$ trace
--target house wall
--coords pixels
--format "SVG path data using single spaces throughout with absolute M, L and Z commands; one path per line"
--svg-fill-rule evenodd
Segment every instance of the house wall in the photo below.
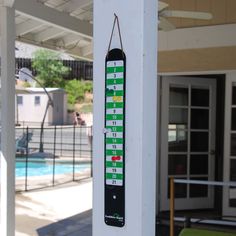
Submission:
M 224 25 L 220 25 L 179 29 L 166 32 L 161 31 L 159 35 L 159 42 L 158 63 L 159 73 L 202 71 L 224 71 L 236 69 L 236 24 L 226 24 Z
M 183 76 L 185 75 L 197 77 L 201 77 L 214 78 L 213 75 L 216 75 L 217 81 L 217 104 L 216 145 L 215 166 L 214 168 L 215 180 L 220 181 L 229 181 L 228 177 L 223 178 L 223 171 L 225 175 L 229 173 L 229 163 L 227 162 L 229 154 L 225 155 L 224 150 L 230 149 L 229 148 L 230 139 L 224 142 L 224 133 L 230 132 L 223 126 L 228 125 L 230 126 L 230 122 L 224 119 L 225 114 L 231 117 L 227 111 L 229 104 L 224 102 L 225 98 L 232 99 L 229 90 L 225 89 L 225 82 L 227 86 L 230 82 L 230 78 L 236 78 L 236 33 L 235 35 L 236 24 L 231 25 L 226 25 L 197 28 L 180 29 L 167 32 L 163 32 L 160 35 L 158 58 L 158 70 L 160 75 L 174 75 Z M 215 206 L 218 210 L 222 205 L 222 201 L 228 203 L 228 195 L 223 197 L 221 189 L 220 190 L 215 191 Z M 159 196 L 163 193 L 161 188 L 157 193 L 157 201 L 159 204 Z M 223 206 L 223 215 L 229 215 L 229 213 Z M 169 3 L 179 2 L 180 1 L 169 1 Z M 158 168 L 158 173 L 160 173 L 160 164 Z M 222 166 L 226 166 L 228 167 L 223 170 Z M 160 93 L 164 94 L 166 91 L 160 91 Z M 224 6 L 219 11 L 223 12 Z M 157 203 L 157 213 L 159 208 Z M 159 133 L 157 137 L 161 137 Z M 158 158 L 158 163 L 161 161 Z M 159 177 L 158 175 L 157 180 L 158 182 Z M 230 84 L 230 89 L 232 85 Z
M 174 18 L 169 19 L 177 28 L 191 27 L 210 25 L 214 25 L 234 23 L 236 22 L 236 16 L 235 12 L 236 6 L 236 1 L 234 0 L 180 0 L 161 0 L 169 4 L 170 9 L 175 10 L 183 10 L 196 11 L 209 12 L 213 14 L 213 16 L 212 20 L 201 20 Z
M 182 72 L 213 71 L 217 71 L 236 70 L 236 46 L 232 46 L 230 47 L 218 47 L 210 48 L 190 49 L 180 50 L 166 51 L 162 51 L 158 53 L 158 69 L 159 73 L 172 72 Z

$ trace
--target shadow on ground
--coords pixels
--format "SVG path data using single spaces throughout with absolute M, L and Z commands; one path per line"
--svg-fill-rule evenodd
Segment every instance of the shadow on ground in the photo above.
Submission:
M 92 236 L 92 210 L 90 210 L 82 213 L 65 219 L 48 225 L 41 228 L 37 229 L 37 232 L 39 236 Z M 170 234 L 168 225 L 164 225 L 158 224 L 156 226 L 156 236 L 169 236 Z M 175 236 L 179 235 L 179 234 L 182 229 L 182 227 L 175 226 Z
M 85 236 L 92 236 L 92 210 L 90 210 L 84 212 L 57 222 L 55 223 L 50 224 L 41 228 L 37 229 L 37 232 L 39 236 L 80 236 L 78 235 Z

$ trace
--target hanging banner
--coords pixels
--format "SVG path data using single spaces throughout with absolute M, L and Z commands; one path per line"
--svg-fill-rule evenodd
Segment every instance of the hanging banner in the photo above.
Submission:
M 125 224 L 125 82 L 126 62 L 126 58 L 122 49 L 113 49 L 108 52 L 106 59 L 105 94 L 105 141 L 104 139 L 105 147 L 105 218 L 105 223 L 110 226 L 123 227 Z

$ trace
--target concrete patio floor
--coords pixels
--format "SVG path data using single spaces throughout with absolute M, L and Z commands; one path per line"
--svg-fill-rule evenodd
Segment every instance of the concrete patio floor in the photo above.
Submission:
M 92 236 L 92 179 L 88 179 L 77 182 L 72 182 L 51 188 L 44 188 L 44 189 L 27 192 L 17 193 L 16 196 L 16 236 Z M 169 228 L 168 224 L 157 224 L 156 229 L 156 236 L 169 236 Z M 175 227 L 175 235 L 179 235 L 180 232 L 183 226 L 178 224 Z M 214 227 L 216 231 L 218 229 Z
M 73 182 L 55 187 L 27 192 L 17 193 L 16 196 L 16 236 L 92 236 L 92 179 L 77 182 Z M 169 227 L 159 225 L 157 228 L 156 236 L 169 236 Z M 176 236 L 180 230 L 179 227 L 176 231 Z
M 92 183 L 91 179 L 82 181 L 65 184 L 52 188 L 48 188 L 36 191 L 17 193 L 16 196 L 16 236 L 81 236 L 91 236 L 92 232 L 92 216 L 91 212 L 92 204 Z

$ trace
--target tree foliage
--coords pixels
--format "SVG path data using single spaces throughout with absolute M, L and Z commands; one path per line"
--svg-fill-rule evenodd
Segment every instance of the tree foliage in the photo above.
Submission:
M 65 89 L 67 93 L 68 102 L 70 105 L 74 105 L 75 103 L 79 101 L 80 102 L 84 100 L 85 93 L 88 92 L 92 92 L 92 82 L 90 81 L 85 81 L 75 80 L 75 79 L 67 82 L 65 86 Z
M 68 74 L 70 68 L 64 66 L 60 58 L 59 53 L 43 49 L 39 49 L 34 53 L 32 63 L 32 67 L 36 70 L 37 74 L 36 78 L 42 83 L 44 87 L 51 87 L 64 88 L 67 93 L 67 98 L 69 106 L 74 107 L 75 103 L 84 101 L 85 92 L 92 93 L 93 86 L 91 81 L 77 80 L 76 79 L 68 81 L 64 80 L 63 76 Z
M 32 67 L 36 70 L 37 74 L 36 78 L 46 87 L 51 87 L 64 88 L 65 84 L 65 79 L 64 81 L 63 76 L 67 75 L 69 72 L 70 68 L 67 67 L 63 65 L 62 61 L 60 59 L 60 54 L 49 50 L 41 49 L 38 50 L 33 53 Z

